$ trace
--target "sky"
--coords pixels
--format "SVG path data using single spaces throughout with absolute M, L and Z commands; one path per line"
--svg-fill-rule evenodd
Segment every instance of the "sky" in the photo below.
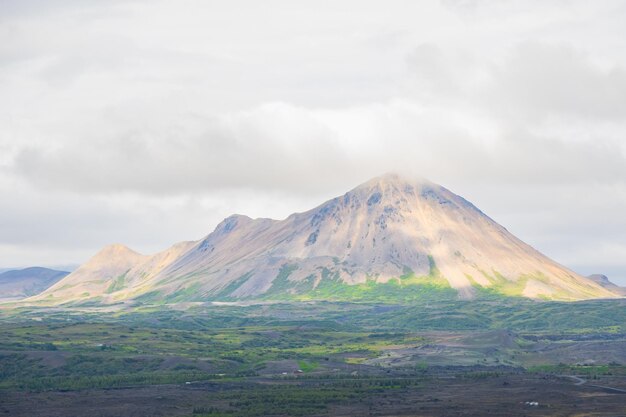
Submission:
M 626 1 L 513 0 L 367 1 L 178 1 L 0 0 L 0 267 L 50 266 L 82 263 L 108 243 L 120 242 L 142 253 L 154 253 L 179 241 L 200 239 L 231 213 L 279 219 L 313 207 L 377 175 L 390 172 L 431 179 L 468 199 L 515 235 L 552 258 L 582 274 L 601 273 L 626 286 L 626 25 Z

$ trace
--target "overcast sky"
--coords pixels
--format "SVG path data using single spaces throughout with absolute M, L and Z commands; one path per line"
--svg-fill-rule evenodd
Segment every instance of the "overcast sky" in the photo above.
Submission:
M 257 217 L 283 218 L 295 211 L 304 211 L 374 176 L 393 170 L 428 178 L 463 196 L 529 244 L 580 273 L 605 273 L 615 281 L 626 284 L 626 1 L 510 1 L 506 0 L 376 1 L 63 1 L 0 0 L 0 267 L 81 263 L 107 243 L 120 242 L 148 254 L 178 241 L 199 239 L 210 232 L 221 219 L 235 212 Z

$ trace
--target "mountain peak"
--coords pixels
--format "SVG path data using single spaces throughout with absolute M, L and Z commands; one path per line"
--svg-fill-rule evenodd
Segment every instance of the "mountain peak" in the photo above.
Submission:
M 388 173 L 381 176 L 375 177 L 351 190 L 343 196 L 319 206 L 323 209 L 325 205 L 337 203 L 354 207 L 367 206 L 369 212 L 382 210 L 381 216 L 387 217 L 392 213 L 410 213 L 425 210 L 427 206 L 436 211 L 442 210 L 447 212 L 451 211 L 462 212 L 469 211 L 464 216 L 468 219 L 474 215 L 487 218 L 487 216 L 481 211 L 468 201 L 452 192 L 444 187 L 424 178 L 406 176 L 395 173 Z
M 441 187 L 425 178 L 413 177 L 393 172 L 389 172 L 371 179 L 358 186 L 353 190 L 389 190 L 393 189 L 398 190 L 404 190 L 408 188 L 437 187 Z
M 605 275 L 601 274 L 593 274 L 586 277 L 595 282 L 604 288 L 609 290 L 617 294 L 624 296 L 626 296 L 626 287 L 622 287 L 615 284 Z
M 101 249 L 96 256 L 104 256 L 108 257 L 112 256 L 137 255 L 141 256 L 141 254 L 131 249 L 127 246 L 119 243 L 115 243 L 106 246 Z
M 411 206 L 422 203 L 426 200 L 434 200 L 442 204 L 449 204 L 453 202 L 457 205 L 470 207 L 474 207 L 465 200 L 441 186 L 424 178 L 406 176 L 395 173 L 388 173 L 381 176 L 376 177 L 358 186 L 346 194 L 359 200 L 365 200 L 368 206 L 373 206 L 378 204 L 384 206 L 394 206 L 395 209 L 400 209 L 407 204 Z
M 249 217 L 244 215 L 238 214 L 233 214 L 226 218 L 215 227 L 215 233 L 224 234 L 228 233 L 233 230 L 239 225 L 247 223 L 253 220 Z
M 138 262 L 139 262 L 149 257 L 137 252 L 124 245 L 115 243 L 106 246 L 79 268 L 79 270 L 89 269 L 87 270 L 97 271 L 115 269 L 129 269 Z

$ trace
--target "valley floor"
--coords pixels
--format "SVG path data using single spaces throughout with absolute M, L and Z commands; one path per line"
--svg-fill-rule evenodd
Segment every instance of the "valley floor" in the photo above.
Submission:
M 5 392 L 1 400 L 0 413 L 12 416 L 57 417 L 80 416 L 234 416 L 305 415 L 330 416 L 525 416 L 613 416 L 626 414 L 626 392 L 619 393 L 589 385 L 577 386 L 571 381 L 553 376 L 501 371 L 465 371 L 440 369 L 429 371 L 416 378 L 376 378 L 300 379 L 285 381 L 249 378 L 239 381 L 150 386 L 128 388 L 28 393 L 21 391 Z M 606 377 L 600 383 L 626 388 L 625 378 Z M 537 402 L 536 406 L 528 403 Z
M 0 416 L 91 417 L 128 416 L 386 416 L 626 416 L 626 331 L 623 301 L 531 304 L 525 301 L 503 303 L 495 299 L 483 302 L 407 305 L 320 303 L 229 305 L 197 304 L 166 307 L 145 306 L 127 310 L 81 308 L 4 310 L 0 315 Z

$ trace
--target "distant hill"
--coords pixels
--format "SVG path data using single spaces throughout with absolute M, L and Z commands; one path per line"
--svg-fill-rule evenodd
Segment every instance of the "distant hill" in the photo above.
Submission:
M 31 267 L 18 270 L 6 270 L 0 273 L 0 300 L 5 299 L 19 299 L 35 295 L 45 290 L 69 274 L 68 272 L 39 267 Z
M 606 275 L 598 274 L 594 274 L 587 277 L 600 285 L 605 288 L 613 292 L 621 295 L 626 296 L 626 287 L 622 287 L 617 285 L 610 281 Z
M 369 181 L 344 194 L 306 212 L 293 214 L 284 220 L 254 219 L 238 214 L 225 219 L 210 235 L 197 242 L 183 242 L 153 256 L 141 255 L 122 245 L 108 246 L 71 274 L 32 300 L 56 304 L 86 301 L 104 303 L 135 301 L 162 303 L 188 301 L 258 299 L 309 300 L 373 300 L 393 303 L 428 297 L 473 299 L 478 296 L 511 296 L 541 299 L 570 300 L 617 297 L 613 291 L 560 265 L 518 239 L 468 201 L 441 186 L 425 180 L 417 181 L 390 174 Z

